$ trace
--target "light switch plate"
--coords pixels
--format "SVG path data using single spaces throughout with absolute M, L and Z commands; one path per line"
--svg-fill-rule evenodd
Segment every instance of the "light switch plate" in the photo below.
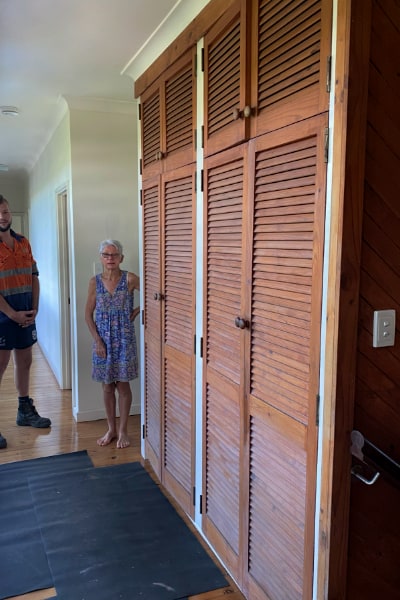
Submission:
M 102 273 L 102 266 L 100 262 L 96 261 L 97 262 L 93 262 L 93 275 L 95 276 Z
M 395 342 L 395 333 L 396 319 L 395 310 L 382 310 L 378 311 L 374 311 L 373 334 L 373 347 L 382 347 L 393 346 Z

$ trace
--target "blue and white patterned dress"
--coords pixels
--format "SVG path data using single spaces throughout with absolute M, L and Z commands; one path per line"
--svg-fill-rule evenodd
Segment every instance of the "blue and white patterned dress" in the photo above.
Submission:
M 95 344 L 93 344 L 93 364 L 92 377 L 94 381 L 105 383 L 122 382 L 127 382 L 136 378 L 138 373 L 136 338 L 134 324 L 130 319 L 130 315 L 133 309 L 134 295 L 128 291 L 127 271 L 122 271 L 121 277 L 112 295 L 104 286 L 101 275 L 96 275 L 96 300 L 94 320 L 99 334 L 108 349 L 106 358 L 99 357 L 95 351 Z

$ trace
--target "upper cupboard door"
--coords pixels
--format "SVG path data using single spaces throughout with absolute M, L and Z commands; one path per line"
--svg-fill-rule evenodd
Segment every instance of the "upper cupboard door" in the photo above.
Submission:
M 252 109 L 251 132 L 252 137 L 268 132 L 328 110 L 329 94 L 328 86 L 331 44 L 332 0 L 253 0 L 252 11 L 252 46 L 251 105 Z
M 205 88 L 204 147 L 206 156 L 235 145 L 248 137 L 249 129 L 249 119 L 246 112 L 249 108 L 249 92 L 246 80 L 249 72 L 248 65 L 248 54 L 246 50 L 247 28 L 247 13 L 245 0 L 236 0 L 204 37 L 204 74 Z
M 194 144 L 196 116 L 196 94 L 195 63 L 195 47 L 192 48 L 167 71 L 163 87 L 165 114 L 165 140 L 162 152 L 162 157 L 165 163 L 164 172 L 194 162 L 195 162 L 195 148 Z
M 195 50 L 191 48 L 165 72 L 143 95 L 141 99 L 142 147 L 142 173 L 145 178 L 194 162 L 195 158 L 194 135 L 194 124 L 196 120 L 195 85 L 195 76 L 194 72 Z
M 142 150 L 141 169 L 143 177 L 147 178 L 157 174 L 161 173 L 162 167 L 161 155 L 163 146 L 161 125 L 162 121 L 162 104 L 161 87 L 159 81 L 146 91 L 141 98 L 140 111 L 142 142 Z

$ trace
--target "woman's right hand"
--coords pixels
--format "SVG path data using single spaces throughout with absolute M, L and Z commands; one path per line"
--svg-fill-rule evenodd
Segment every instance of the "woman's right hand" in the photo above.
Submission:
M 104 340 L 98 339 L 100 340 L 96 340 L 95 347 L 95 351 L 97 355 L 101 358 L 106 358 L 106 346 L 103 341 Z

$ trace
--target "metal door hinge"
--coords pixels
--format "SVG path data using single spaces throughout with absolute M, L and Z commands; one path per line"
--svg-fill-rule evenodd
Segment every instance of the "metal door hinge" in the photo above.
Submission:
M 320 404 L 320 396 L 318 393 L 316 396 L 316 425 L 319 426 L 319 422 Z
M 194 355 L 196 355 L 196 333 L 194 336 Z
M 200 340 L 200 358 L 203 358 L 203 337 L 201 337 Z
M 204 125 L 202 125 L 200 131 L 200 137 L 201 135 L 200 142 L 200 148 L 204 148 Z M 194 149 L 197 150 L 197 129 L 195 129 L 194 132 Z
M 200 172 L 200 191 L 203 192 L 204 180 L 204 173 L 203 168 Z M 197 179 L 197 175 L 195 178 L 195 192 L 199 191 L 198 190 Z
M 199 500 L 199 513 L 202 514 L 203 512 L 203 508 L 202 495 L 200 495 Z
M 195 507 L 196 497 L 196 487 L 193 487 L 193 494 L 192 501 L 193 499 L 193 504 Z
M 139 102 L 138 109 L 138 117 L 140 121 L 142 118 L 141 104 Z
M 201 51 L 201 69 L 203 73 L 204 71 L 204 48 L 202 48 Z
M 143 204 L 143 191 L 141 188 L 140 193 L 140 206 L 144 205 Z
M 327 163 L 328 163 L 329 155 L 329 129 L 327 126 L 324 131 L 324 162 Z
M 141 322 L 143 326 L 145 322 L 144 313 L 144 308 L 141 312 Z
M 326 83 L 326 90 L 328 94 L 331 90 L 331 78 L 332 60 L 332 56 L 328 56 L 327 59 L 327 64 Z
M 145 439 L 145 424 L 143 424 L 142 429 L 142 438 Z

